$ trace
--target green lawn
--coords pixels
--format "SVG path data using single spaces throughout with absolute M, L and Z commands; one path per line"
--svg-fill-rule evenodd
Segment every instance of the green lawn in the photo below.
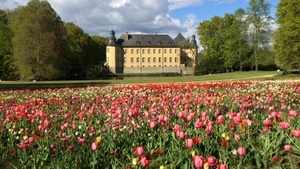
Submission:
M 299 74 L 295 75 L 288 75 L 282 76 L 282 72 L 272 71 L 249 71 L 247 72 L 234 72 L 218 74 L 207 75 L 199 76 L 191 76 L 169 77 L 126 77 L 123 79 L 115 80 L 117 79 L 111 80 L 89 80 L 67 81 L 40 81 L 36 82 L 28 81 L 0 81 L 0 89 L 32 89 L 49 88 L 72 87 L 81 87 L 103 85 L 124 84 L 147 83 L 156 83 L 179 82 L 194 82 L 199 81 L 203 82 L 222 81 L 234 81 L 257 80 L 272 80 L 286 78 L 300 78 Z

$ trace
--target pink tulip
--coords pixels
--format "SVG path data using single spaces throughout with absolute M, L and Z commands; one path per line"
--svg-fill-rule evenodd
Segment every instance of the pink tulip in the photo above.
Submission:
M 210 167 L 212 167 L 216 165 L 217 164 L 217 160 L 214 156 L 210 156 L 207 158 L 207 162 Z
M 244 147 L 239 147 L 237 151 L 238 155 L 242 156 L 246 155 L 246 151 Z
M 51 124 L 52 123 L 48 120 L 46 118 L 43 122 L 44 127 L 49 128 Z
M 284 149 L 286 152 L 290 152 L 292 148 L 291 145 L 286 145 L 285 144 Z
M 98 149 L 98 142 L 93 142 L 91 145 L 91 149 L 94 151 Z
M 293 136 L 298 138 L 299 136 L 300 138 L 300 130 L 298 129 L 294 129 L 293 131 L 292 129 L 292 134 Z
M 193 163 L 195 168 L 198 169 L 202 168 L 205 162 L 205 158 L 202 156 L 195 156 L 193 159 Z
M 241 139 L 241 138 L 240 134 L 235 134 L 234 137 L 235 141 L 240 141 Z
M 189 148 L 193 147 L 193 139 L 186 139 L 185 142 L 186 147 Z
M 225 164 L 219 164 L 217 168 L 220 169 L 228 169 L 228 166 Z
M 288 122 L 281 122 L 280 125 L 279 129 L 280 128 L 282 130 L 288 129 L 290 127 L 290 123 Z
M 185 137 L 185 133 L 182 131 L 177 131 L 176 133 L 177 137 L 179 137 L 181 139 Z
M 85 140 L 87 139 L 78 137 L 77 139 L 79 143 L 85 143 L 87 141 Z
M 225 119 L 224 115 L 219 115 L 217 118 L 217 123 L 219 124 L 223 124 L 225 120 Z
M 142 166 L 145 167 L 147 167 L 149 164 L 149 159 L 148 161 L 146 157 L 143 157 L 140 161 Z
M 156 124 L 156 122 L 155 121 L 151 121 L 150 124 L 150 128 L 153 128 L 151 129 L 155 128 Z
M 173 131 L 175 131 L 176 132 L 181 130 L 181 126 L 177 124 L 176 124 L 172 127 Z
M 138 156 L 142 156 L 144 154 L 144 150 L 142 146 L 140 146 L 136 148 L 135 151 L 136 155 Z

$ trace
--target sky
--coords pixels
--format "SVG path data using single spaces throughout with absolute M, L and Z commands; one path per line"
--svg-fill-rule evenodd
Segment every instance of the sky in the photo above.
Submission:
M 250 0 L 47 0 L 64 22 L 72 22 L 77 25 L 90 35 L 98 35 L 108 37 L 111 30 L 113 29 L 116 33 L 117 38 L 122 34 L 126 32 L 130 34 L 168 34 L 173 38 L 180 32 L 187 38 L 191 37 L 194 33 L 196 36 L 196 29 L 200 22 L 211 19 L 212 17 L 217 16 L 223 17 L 227 13 L 233 14 L 238 8 L 247 9 Z M 29 0 L 0 0 L 0 9 L 14 9 L 20 6 L 25 6 Z M 271 4 L 271 15 L 275 17 L 276 7 L 280 0 L 265 0 Z

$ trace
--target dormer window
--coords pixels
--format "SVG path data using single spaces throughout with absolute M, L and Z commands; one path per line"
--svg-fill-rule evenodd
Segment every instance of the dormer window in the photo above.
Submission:
M 158 44 L 161 45 L 162 45 L 162 42 L 159 41 Z
M 173 43 L 169 41 L 168 44 L 171 45 Z
M 149 41 L 146 43 L 149 45 L 152 43 Z
M 139 46 L 140 42 L 141 41 L 136 41 L 136 45 L 137 43 Z

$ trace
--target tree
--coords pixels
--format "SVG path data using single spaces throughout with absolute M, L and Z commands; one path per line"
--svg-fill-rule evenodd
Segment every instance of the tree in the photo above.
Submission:
M 245 63 L 247 62 L 249 55 L 248 56 L 249 50 L 249 46 L 247 42 L 248 35 L 247 37 L 247 35 L 248 25 L 246 21 L 246 17 L 245 10 L 241 8 L 237 10 L 236 10 L 234 14 L 232 15 L 225 15 L 231 23 L 227 31 L 227 37 L 224 46 L 225 59 L 225 63 L 224 63 L 227 68 L 240 69 L 238 70 L 242 71 Z
M 9 11 L 0 10 L 0 54 L 0 79 L 10 79 L 14 69 L 12 62 L 13 62 L 12 55 L 12 45 L 11 40 L 13 35 L 11 30 L 8 25 L 8 15 Z
M 203 48 L 202 54 L 200 60 L 201 60 L 200 67 L 205 65 L 209 65 L 205 71 L 205 67 L 201 72 L 203 72 L 200 74 L 213 73 L 224 72 L 225 70 L 224 66 L 223 65 L 224 61 L 223 54 L 223 45 L 225 40 L 224 31 L 226 24 L 222 24 L 224 23 L 224 19 L 221 17 L 216 16 L 212 18 L 212 19 L 201 22 L 197 28 L 197 33 L 199 37 L 200 44 Z M 205 63 L 210 61 L 210 65 Z
M 103 37 L 97 36 L 93 36 L 91 37 L 87 34 L 78 26 L 73 23 L 69 23 L 64 24 L 67 30 L 67 36 L 68 52 L 67 59 L 70 65 L 71 73 L 70 78 L 85 79 L 87 78 L 87 73 L 92 69 L 101 65 L 104 61 L 106 57 L 106 44 L 108 43 L 108 39 Z
M 274 39 L 275 41 L 274 47 L 275 53 L 275 58 L 276 64 L 282 68 L 287 69 L 293 69 L 295 68 L 300 69 L 300 40 L 299 36 L 300 30 L 300 1 L 290 0 L 281 0 L 277 7 L 277 12 L 276 14 L 277 18 L 277 22 L 279 26 L 276 31 Z
M 90 37 L 79 27 L 73 23 L 68 22 L 65 25 L 67 32 L 67 59 L 70 65 L 71 71 L 71 73 L 75 76 L 72 78 L 84 78 L 86 74 L 86 70 L 88 65 L 92 62 L 92 57 L 89 50 L 90 46 Z
M 250 26 L 250 35 L 253 53 L 254 53 L 254 60 L 255 68 L 256 72 L 258 70 L 259 60 L 258 55 L 259 47 L 269 43 L 268 35 L 267 35 L 269 31 L 268 30 L 270 23 L 271 18 L 270 15 L 270 3 L 269 3 L 264 0 L 249 0 L 249 6 L 247 10 L 249 24 Z
M 46 79 L 60 79 L 64 77 L 66 73 L 66 62 L 65 58 L 66 44 L 66 33 L 64 25 L 60 18 L 47 1 L 41 0 L 30 0 L 26 7 L 20 7 L 13 12 L 10 22 L 11 29 L 13 30 L 14 36 L 12 41 L 14 54 L 13 55 L 16 61 L 16 65 L 18 68 L 21 79 L 28 80 L 37 79 L 35 80 Z

